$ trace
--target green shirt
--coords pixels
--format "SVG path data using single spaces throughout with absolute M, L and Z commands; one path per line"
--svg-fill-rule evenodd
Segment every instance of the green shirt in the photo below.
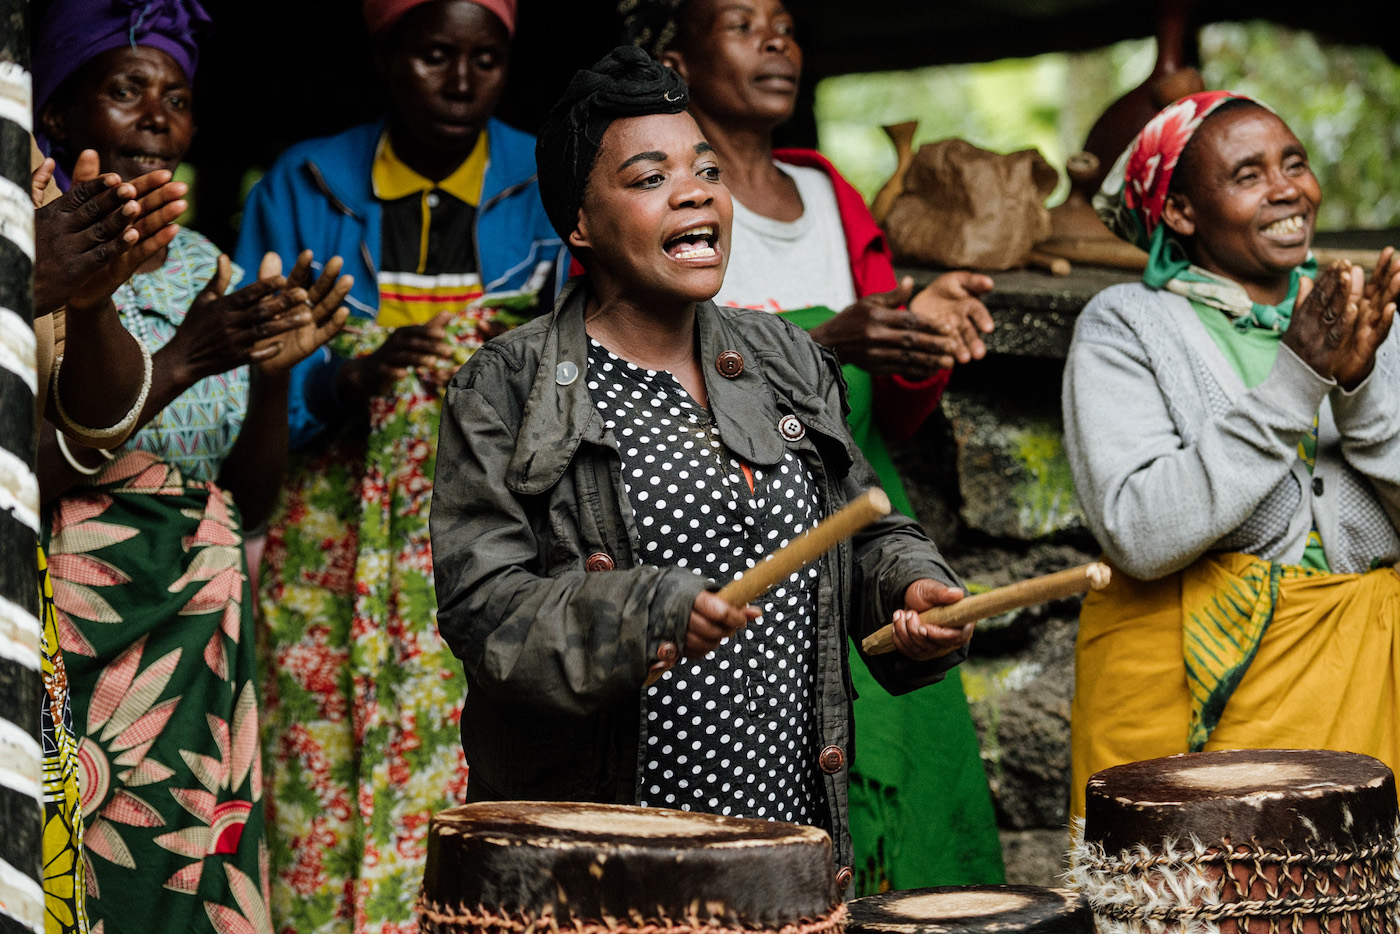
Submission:
M 1281 331 L 1257 327 L 1239 328 L 1225 312 L 1192 300 L 1192 306 L 1214 341 L 1234 370 L 1248 388 L 1254 388 L 1263 382 L 1274 364 L 1283 335 Z M 1315 527 L 1309 533 L 1307 544 L 1300 562 L 1302 566 L 1330 572 L 1319 534 Z M 1299 442 L 1299 456 L 1311 473 L 1315 466 L 1318 424 L 1315 416 L 1311 431 Z

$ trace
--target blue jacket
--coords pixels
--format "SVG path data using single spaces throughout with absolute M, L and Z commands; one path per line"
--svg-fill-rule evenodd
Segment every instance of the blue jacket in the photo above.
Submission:
M 277 252 L 288 269 L 302 249 L 312 248 L 319 263 L 336 254 L 344 260 L 343 272 L 354 276 L 354 285 L 347 302 L 353 316 L 372 320 L 378 313 L 378 261 L 381 254 L 381 211 L 372 189 L 371 167 L 384 124 L 383 120 L 291 146 L 251 191 L 246 201 L 235 258 L 245 269 L 256 270 L 265 252 Z M 568 258 L 541 205 L 535 171 L 534 138 L 493 119 L 488 123 L 488 159 L 475 233 L 478 268 L 486 293 L 523 289 L 542 261 L 555 265 L 557 286 L 565 277 L 559 274 Z M 342 359 L 324 347 L 293 369 L 289 394 L 289 422 L 292 448 L 303 447 L 329 425 L 318 413 L 343 412 L 333 387 Z

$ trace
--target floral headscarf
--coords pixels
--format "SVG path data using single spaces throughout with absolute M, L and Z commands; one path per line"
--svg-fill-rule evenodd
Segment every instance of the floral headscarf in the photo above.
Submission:
M 1213 112 L 1230 100 L 1243 100 L 1272 112 L 1271 108 L 1248 96 L 1228 91 L 1206 91 L 1184 97 L 1161 110 L 1138 134 L 1112 167 L 1093 201 L 1097 214 L 1115 234 L 1149 252 L 1149 261 L 1142 278 L 1148 286 L 1181 294 L 1196 302 L 1227 311 L 1241 328 L 1254 326 L 1280 331 L 1286 328 L 1296 294 L 1299 274 L 1315 276 L 1316 264 L 1312 257 L 1294 273 L 1289 295 L 1279 306 L 1254 304 L 1241 284 L 1191 264 L 1182 245 L 1161 221 L 1173 175 L 1182 154 L 1194 134 Z

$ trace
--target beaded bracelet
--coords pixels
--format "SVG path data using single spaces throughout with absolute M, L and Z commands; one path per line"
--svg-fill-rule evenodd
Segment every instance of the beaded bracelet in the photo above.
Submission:
M 105 468 L 106 464 L 100 464 L 90 467 L 82 464 L 74 457 L 68 445 L 65 434 L 61 431 L 56 431 L 55 435 L 60 452 L 71 468 L 81 474 L 87 476 L 92 476 L 97 474 Z M 108 462 L 115 459 L 114 455 L 105 449 L 95 448 Z
M 64 410 L 58 385 L 60 370 L 64 357 L 60 355 L 55 358 L 52 366 L 51 385 L 56 415 L 63 428 L 78 438 L 91 441 L 100 441 L 126 437 L 143 409 L 152 385 L 153 364 L 150 352 L 142 342 L 135 341 L 142 354 L 144 371 L 141 391 L 131 409 L 116 423 L 108 428 L 94 429 L 77 424 Z

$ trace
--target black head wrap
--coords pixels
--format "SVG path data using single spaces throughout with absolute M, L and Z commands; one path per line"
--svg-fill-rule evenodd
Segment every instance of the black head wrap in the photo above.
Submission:
M 626 41 L 642 49 L 657 59 L 672 46 L 680 31 L 685 8 L 689 0 L 619 0 L 618 13 L 622 15 Z
M 536 155 L 540 192 L 545 211 L 557 232 L 566 239 L 576 226 L 586 184 L 608 126 L 616 119 L 657 114 L 673 114 L 686 110 L 688 95 L 684 81 L 672 70 L 655 61 L 639 48 L 622 46 L 615 49 L 589 69 L 577 71 L 560 101 L 553 106 L 537 138 Z

